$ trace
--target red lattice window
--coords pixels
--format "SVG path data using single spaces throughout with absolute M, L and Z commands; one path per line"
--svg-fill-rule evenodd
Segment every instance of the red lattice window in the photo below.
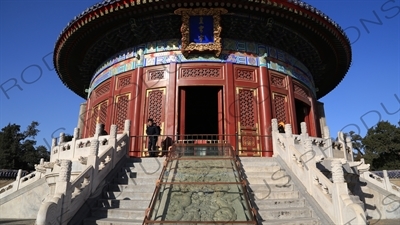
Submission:
M 149 104 L 148 109 L 148 118 L 152 118 L 157 125 L 160 125 L 162 121 L 163 97 L 163 91 L 161 90 L 154 90 L 149 92 L 148 99 Z
M 98 97 L 99 97 L 106 93 L 110 91 L 110 82 L 108 82 L 96 89 L 95 93 L 97 98 Z
M 237 73 L 236 79 L 241 80 L 253 81 L 254 79 L 254 71 L 244 70 L 238 70 Z
M 278 87 L 285 87 L 284 82 L 284 78 L 282 77 L 275 76 L 271 76 L 271 84 Z
M 182 72 L 181 77 L 184 78 L 216 78 L 220 77 L 220 69 L 216 68 L 189 68 L 187 69 L 182 69 Z
M 131 76 L 124 76 L 126 77 L 122 77 L 118 79 L 118 81 L 117 88 L 119 88 L 117 89 L 122 88 L 131 84 Z
M 308 92 L 302 87 L 296 84 L 294 84 L 294 92 L 298 94 L 303 97 L 307 98 L 308 96 Z
M 254 91 L 252 90 L 240 89 L 239 92 L 239 108 L 240 120 L 241 126 L 246 127 L 255 127 L 256 123 L 254 113 L 255 115 L 254 109 L 255 111 Z
M 93 108 L 93 111 L 91 117 L 90 134 L 91 137 L 95 134 L 97 121 L 98 116 L 99 112 L 99 107 L 97 106 Z
M 116 124 L 119 131 L 123 130 L 125 122 L 126 118 L 127 120 L 129 105 L 129 95 L 124 95 L 122 96 L 118 96 L 116 102 Z
M 96 131 L 96 127 L 97 123 L 101 123 L 106 125 L 107 113 L 108 105 L 108 101 L 103 101 L 105 102 L 100 103 L 94 107 L 93 106 L 93 111 L 91 119 L 90 131 L 90 135 L 92 136 L 94 135 Z
M 282 122 L 286 123 L 286 97 L 281 95 L 274 95 L 274 100 L 275 116 L 278 121 L 278 122 Z
M 155 71 L 150 71 L 149 74 L 149 80 L 157 80 L 164 79 L 164 71 L 162 70 L 159 70 Z
M 108 105 L 107 102 L 105 102 L 100 105 L 99 121 L 99 122 L 97 123 L 106 124 L 107 114 Z

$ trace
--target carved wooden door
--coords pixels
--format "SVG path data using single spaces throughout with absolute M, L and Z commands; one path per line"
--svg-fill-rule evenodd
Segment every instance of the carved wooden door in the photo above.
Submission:
M 281 122 L 286 123 L 284 124 L 290 123 L 289 117 L 288 110 L 287 96 L 282 94 L 273 93 L 273 117 L 277 119 L 279 124 L 279 122 Z
M 96 125 L 99 123 L 105 124 L 105 128 L 107 129 L 109 125 L 110 124 L 106 124 L 107 119 L 108 101 L 109 100 L 106 100 L 102 102 L 93 107 L 90 119 L 91 120 L 90 125 L 90 137 L 94 136 L 94 135 L 96 131 Z
M 114 122 L 117 126 L 118 132 L 119 133 L 123 132 L 125 123 L 125 120 L 129 118 L 128 114 L 129 112 L 131 100 L 131 94 L 129 93 L 121 95 L 115 97 Z
M 146 94 L 145 103 L 145 117 L 143 127 L 143 133 L 145 136 L 146 132 L 147 121 L 150 117 L 161 129 L 161 135 L 162 135 L 164 134 L 165 126 L 164 128 L 165 120 L 165 99 L 166 89 L 164 88 L 159 88 L 155 89 L 151 89 L 147 90 Z M 142 146 L 143 151 L 142 152 L 142 156 L 146 156 L 147 146 L 147 138 L 144 137 L 143 140 Z M 157 145 L 160 146 L 162 136 L 161 136 L 158 139 Z
M 246 156 L 260 156 L 260 141 L 259 134 L 258 111 L 256 103 L 257 94 L 256 89 L 244 88 L 236 88 L 237 108 L 238 121 L 239 141 L 239 155 Z

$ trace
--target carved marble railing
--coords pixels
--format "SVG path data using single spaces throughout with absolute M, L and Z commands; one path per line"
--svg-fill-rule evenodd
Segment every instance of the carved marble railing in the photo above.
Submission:
M 50 161 L 65 159 L 76 160 L 80 158 L 88 155 L 90 151 L 91 143 L 94 137 L 99 141 L 99 152 L 100 154 L 107 150 L 109 146 L 110 135 L 99 135 L 101 130 L 101 125 L 97 124 L 96 130 L 96 134 L 92 137 L 83 139 L 79 139 L 79 128 L 75 128 L 73 137 L 71 141 L 65 142 L 65 133 L 61 133 L 57 143 L 57 138 L 53 138 L 52 143 L 51 156 Z
M 332 150 L 334 159 L 335 158 L 343 158 L 346 160 L 351 162 L 354 161 L 353 154 L 351 138 L 349 136 L 345 137 L 343 132 L 338 132 L 338 136 L 337 141 L 333 141 L 331 145 L 332 145 Z
M 324 139 L 309 137 L 307 133 L 305 123 L 302 124 L 302 135 L 293 135 L 290 123 L 285 126 L 285 133 L 279 133 L 277 119 L 272 119 L 272 130 L 274 157 L 280 157 L 285 162 L 292 172 L 302 183 L 306 188 L 308 193 L 315 198 L 316 201 L 335 224 L 366 224 L 366 215 L 364 211 L 362 202 L 356 200 L 356 196 L 349 195 L 347 185 L 344 178 L 343 165 L 348 161 L 344 159 L 332 158 L 332 151 L 326 136 Z M 317 167 L 317 162 L 324 160 L 325 156 L 331 159 L 332 180 L 328 179 Z M 321 151 L 318 145 L 326 145 L 326 150 Z
M 37 170 L 28 174 L 24 176 L 21 176 L 22 172 L 21 168 L 19 171 L 18 169 L 18 174 L 15 181 L 5 186 L 0 188 L 0 199 L 2 199 L 7 196 L 29 185 L 42 178 L 44 174 L 43 171 L 39 171 Z M 39 165 L 44 165 L 45 163 L 42 158 Z
M 373 184 L 399 197 L 400 197 L 400 187 L 390 182 L 389 177 L 386 170 L 383 170 L 383 177 L 381 177 L 375 174 L 368 171 L 364 172 L 360 174 L 360 177 Z
M 101 143 L 102 139 L 95 135 L 90 141 L 90 145 L 88 154 L 75 154 L 73 159 L 79 160 L 74 162 L 70 159 L 58 159 L 58 163 L 53 170 L 57 176 L 55 183 L 54 193 L 43 202 L 39 210 L 36 221 L 36 225 L 59 224 L 67 224 L 104 179 L 127 154 L 128 150 L 129 132 L 129 119 L 125 123 L 124 133 L 117 135 L 117 129 L 116 125 L 111 125 L 110 134 L 107 138 L 107 143 L 103 148 Z M 85 165 L 85 169 L 72 179 L 71 174 L 73 163 L 77 163 Z

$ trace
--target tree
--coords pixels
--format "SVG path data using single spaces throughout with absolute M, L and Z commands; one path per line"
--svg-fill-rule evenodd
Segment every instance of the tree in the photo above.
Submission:
M 36 143 L 34 139 L 37 135 L 39 131 L 36 127 L 40 124 L 34 120 L 27 128 L 25 131 L 21 132 L 20 129 L 20 125 L 14 124 L 9 124 L 0 130 L 0 168 L 7 169 L 15 169 L 34 170 L 34 164 L 39 163 L 41 157 L 45 159 L 45 160 L 49 160 L 49 153 L 45 147 L 41 146 L 35 147 Z
M 371 170 L 390 170 L 399 169 L 400 161 L 400 126 L 396 126 L 391 124 L 387 121 L 381 121 L 375 126 L 370 128 L 365 136 L 362 140 L 362 144 L 364 145 L 365 153 L 364 155 L 365 161 L 371 165 Z

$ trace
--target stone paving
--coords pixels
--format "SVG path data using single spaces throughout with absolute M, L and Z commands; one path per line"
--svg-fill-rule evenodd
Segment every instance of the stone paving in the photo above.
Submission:
M 35 220 L 33 219 L 28 220 L 24 219 L 0 219 L 0 224 L 9 225 L 33 225 L 35 224 Z
M 399 225 L 400 223 L 400 219 L 386 219 L 384 220 L 371 220 L 369 221 L 369 225 Z

